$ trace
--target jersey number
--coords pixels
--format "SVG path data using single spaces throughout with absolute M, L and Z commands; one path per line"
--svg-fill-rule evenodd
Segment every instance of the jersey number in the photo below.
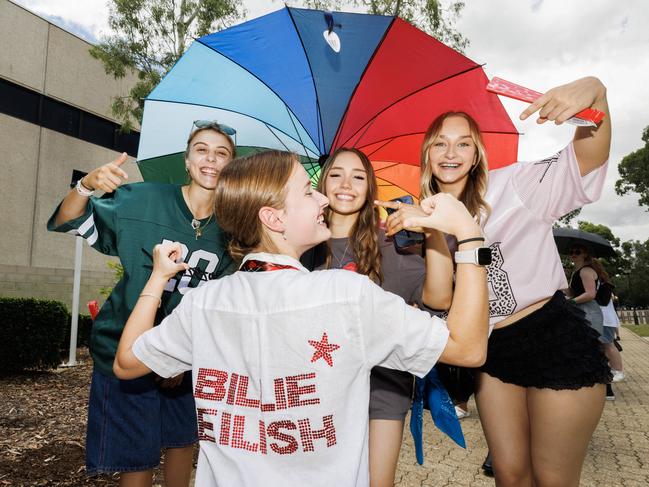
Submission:
M 197 250 L 190 253 L 187 246 L 181 243 L 183 261 L 187 262 L 189 268 L 180 279 L 172 278 L 168 281 L 164 290 L 171 292 L 175 290 L 184 295 L 187 291 L 192 278 L 191 269 L 197 269 L 201 260 L 206 261 L 207 265 L 204 269 L 204 273 L 208 274 L 214 272 L 218 266 L 219 260 L 217 255 L 202 249 Z M 198 287 L 207 281 L 200 279 L 194 287 Z M 173 242 L 164 238 L 162 243 L 171 243 Z

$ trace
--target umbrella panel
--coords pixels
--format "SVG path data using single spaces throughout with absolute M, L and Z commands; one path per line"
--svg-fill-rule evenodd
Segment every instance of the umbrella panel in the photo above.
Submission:
M 187 184 L 187 174 L 185 170 L 184 152 L 179 152 L 145 160 L 138 163 L 139 168 L 144 180 L 164 183 L 181 184 Z M 316 185 L 320 174 L 320 167 L 317 160 L 302 156 L 299 156 L 300 161 L 307 172 L 314 186 Z M 269 149 L 262 147 L 237 146 L 237 156 L 244 156 L 253 153 L 263 151 Z

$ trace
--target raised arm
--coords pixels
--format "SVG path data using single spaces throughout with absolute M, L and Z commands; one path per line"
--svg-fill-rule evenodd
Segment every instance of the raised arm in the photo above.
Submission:
M 447 321 L 449 332 L 449 339 L 439 360 L 445 363 L 470 367 L 476 367 L 483 364 L 486 356 L 488 333 L 488 293 L 485 267 L 472 264 L 457 264 L 456 281 L 452 302 Z M 456 236 L 459 241 L 481 236 L 481 230 L 462 203 L 449 194 L 440 193 L 422 201 L 421 206 L 427 216 L 417 216 L 407 217 L 403 223 L 406 228 L 417 226 L 436 229 Z M 482 246 L 478 240 L 461 244 L 460 250 L 470 250 Z
M 451 306 L 453 295 L 453 267 L 452 258 L 450 253 L 443 233 L 435 230 L 426 232 L 425 253 L 426 274 L 422 294 L 422 301 L 430 308 L 436 310 L 447 310 Z
M 408 230 L 425 233 L 425 260 L 426 270 L 425 279 L 422 291 L 422 301 L 430 308 L 436 310 L 446 310 L 450 307 L 453 293 L 453 266 L 451 256 L 446 241 L 442 232 L 436 230 L 418 227 L 407 227 Z M 419 205 L 411 205 L 390 201 L 374 201 L 378 206 L 398 210 L 387 217 L 387 235 L 391 236 L 404 228 L 403 223 L 407 218 L 411 218 L 416 216 L 425 217 L 426 214 Z
M 120 167 L 126 161 L 128 157 L 126 153 L 122 153 L 117 159 L 98 168 L 92 171 L 82 178 L 81 183 L 82 187 L 89 191 L 100 190 L 107 193 L 115 191 L 128 177 L 127 173 Z M 84 214 L 90 196 L 84 196 L 74 188 L 66 195 L 56 216 L 55 222 L 57 226 L 79 217 Z
M 152 371 L 136 357 L 132 350 L 133 345 L 139 336 L 148 330 L 153 328 L 156 314 L 164 288 L 169 279 L 179 272 L 187 269 L 188 264 L 175 262 L 181 258 L 182 252 L 181 245 L 176 242 L 156 245 L 153 252 L 154 267 L 152 273 L 127 321 L 121 336 L 112 370 L 119 379 L 131 379 L 143 376 Z
M 597 127 L 578 127 L 575 132 L 573 143 L 581 175 L 585 176 L 605 163 L 609 156 L 611 137 L 611 123 L 606 94 L 606 89 L 600 80 L 594 77 L 586 77 L 552 89 L 543 95 L 522 112 L 520 118 L 524 120 L 534 113 L 539 112 L 538 124 L 553 121 L 557 124 L 561 124 L 585 108 L 592 108 L 605 112 L 605 117 Z

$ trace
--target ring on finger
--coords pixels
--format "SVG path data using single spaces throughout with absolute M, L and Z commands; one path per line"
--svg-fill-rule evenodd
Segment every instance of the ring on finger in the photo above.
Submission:
M 397 203 L 397 210 L 400 210 L 402 203 L 403 202 L 399 201 Z

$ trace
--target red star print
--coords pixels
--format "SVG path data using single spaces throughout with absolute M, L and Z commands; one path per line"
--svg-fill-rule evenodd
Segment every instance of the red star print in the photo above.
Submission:
M 308 340 L 309 344 L 315 348 L 315 351 L 311 359 L 311 363 L 315 362 L 321 358 L 323 358 L 330 367 L 333 367 L 333 361 L 330 353 L 336 350 L 341 346 L 334 344 L 329 344 L 328 339 L 326 332 L 324 332 L 320 341 Z

